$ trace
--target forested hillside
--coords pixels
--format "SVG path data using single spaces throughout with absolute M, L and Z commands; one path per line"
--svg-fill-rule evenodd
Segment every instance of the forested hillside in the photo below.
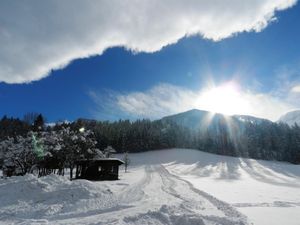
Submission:
M 130 152 L 138 152 L 156 149 L 173 148 L 191 148 L 213 153 L 224 155 L 239 156 L 261 159 L 286 161 L 296 163 L 300 163 L 300 127 L 297 125 L 291 127 L 283 123 L 276 123 L 266 120 L 260 120 L 259 122 L 247 121 L 242 122 L 235 119 L 218 118 L 212 125 L 200 127 L 197 129 L 190 129 L 173 121 L 159 120 L 155 121 L 145 120 L 139 120 L 132 122 L 128 120 L 115 122 L 111 123 L 107 122 L 80 120 L 77 121 L 78 126 L 84 126 L 94 131 L 99 148 L 102 149 L 107 145 L 111 145 L 119 152 L 129 151 Z
M 208 123 L 203 123 L 199 122 L 196 126 L 187 126 L 183 123 L 176 120 L 168 119 L 164 118 L 160 120 L 152 121 L 146 119 L 133 121 L 126 120 L 122 120 L 114 122 L 80 119 L 71 123 L 58 123 L 53 126 L 46 126 L 42 115 L 35 115 L 34 119 L 28 120 L 3 117 L 0 122 L 0 164 L 11 155 L 18 158 L 24 157 L 30 150 L 36 148 L 36 143 L 43 148 L 43 153 L 42 157 L 53 163 L 56 160 L 62 162 L 63 166 L 70 166 L 75 160 L 84 156 L 92 156 L 97 153 L 99 155 L 108 146 L 112 146 L 118 153 L 127 152 L 138 152 L 152 150 L 171 148 L 191 148 L 203 151 L 222 155 L 239 156 L 260 159 L 286 161 L 294 163 L 300 163 L 300 128 L 297 124 L 291 127 L 283 123 L 274 123 L 270 121 L 261 119 L 257 120 L 253 118 L 243 119 L 239 117 L 232 117 L 224 116 L 219 114 L 210 119 Z M 180 118 L 186 119 L 188 124 L 191 122 L 181 114 Z M 32 164 L 38 159 L 34 158 Z M 193 117 L 194 123 L 197 117 Z M 15 148 L 17 153 L 13 154 Z M 9 156 L 8 151 L 12 151 Z M 84 132 L 80 132 L 83 128 Z M 68 160 L 71 156 L 72 160 Z M 31 151 L 31 156 L 34 155 Z

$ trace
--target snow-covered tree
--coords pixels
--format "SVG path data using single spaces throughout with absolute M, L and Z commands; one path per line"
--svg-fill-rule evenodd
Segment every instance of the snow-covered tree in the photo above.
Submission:
M 64 155 L 65 163 L 70 169 L 70 179 L 72 179 L 73 175 L 73 170 L 75 166 L 76 161 L 82 159 L 90 159 L 97 156 L 98 157 L 103 157 L 103 156 L 102 152 L 98 149 L 96 147 L 97 142 L 94 137 L 94 133 L 92 131 L 83 129 L 76 131 L 78 130 L 71 130 L 70 128 L 66 128 L 61 131 L 60 134 L 63 140 L 63 146 L 62 150 Z
M 0 157 L 2 154 L 3 167 L 4 171 L 12 171 L 7 175 L 23 175 L 27 173 L 32 172 L 32 168 L 38 169 L 40 176 L 46 175 L 50 173 L 54 173 L 57 169 L 59 174 L 64 174 L 64 168 L 68 166 L 71 170 L 70 177 L 72 178 L 76 160 L 89 159 L 95 157 L 104 157 L 103 153 L 98 149 L 96 147 L 97 141 L 95 140 L 93 132 L 89 130 L 83 130 L 79 131 L 70 129 L 70 127 L 64 128 L 54 131 L 50 131 L 28 132 L 26 136 L 18 136 L 14 138 L 8 138 L 0 143 Z
M 63 139 L 58 131 L 51 131 L 47 132 L 38 132 L 33 135 L 33 148 L 39 160 L 38 161 L 39 175 L 41 176 L 56 172 L 61 175 L 64 175 L 65 159 L 62 149 L 64 145 Z
M 10 171 L 11 175 L 24 175 L 29 172 L 34 164 L 36 164 L 37 160 L 36 154 L 33 152 L 32 141 L 31 133 L 28 133 L 28 135 L 24 137 L 22 136 L 18 136 L 14 138 L 9 138 L 5 140 L 0 143 L 0 147 L 4 153 L 3 160 L 3 169 L 4 173 Z
M 116 151 L 112 146 L 108 146 L 104 149 L 104 153 L 106 158 L 110 158 L 111 155 L 116 153 Z

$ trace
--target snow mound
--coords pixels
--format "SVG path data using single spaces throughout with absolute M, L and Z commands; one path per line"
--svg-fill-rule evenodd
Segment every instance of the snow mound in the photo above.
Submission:
M 182 212 L 177 209 L 173 207 L 168 207 L 167 205 L 163 205 L 162 207 L 155 211 L 148 211 L 147 213 L 143 213 L 136 216 L 130 217 L 126 217 L 125 216 L 124 221 L 129 224 L 134 224 L 165 225 L 183 225 L 181 224 L 188 225 L 205 225 L 204 221 L 203 220 L 200 215 L 196 217 L 194 213 L 189 215 L 187 214 L 183 215 L 180 213 Z
M 150 210 L 146 213 L 142 213 L 135 216 L 129 217 L 125 217 L 123 221 L 127 224 L 138 224 L 161 225 L 205 225 L 209 224 L 232 225 L 243 225 L 248 224 L 240 220 L 236 221 L 223 217 L 214 216 L 212 215 L 210 216 L 192 213 L 192 210 L 190 213 L 186 213 L 186 207 L 182 204 L 178 206 L 172 206 L 162 205 L 158 210 L 152 211 Z
M 45 177 L 39 178 L 32 175 L 27 175 L 22 177 L 13 177 L 0 180 L 0 219 L 1 221 L 13 219 L 21 220 L 33 218 L 41 218 L 50 219 L 53 215 L 57 216 L 58 215 L 63 218 L 68 218 L 75 214 L 80 214 L 89 213 L 93 210 L 98 210 L 105 209 L 112 206 L 114 203 L 113 195 L 106 185 L 99 185 L 99 183 L 82 180 L 71 181 L 66 177 L 55 175 L 50 175 Z

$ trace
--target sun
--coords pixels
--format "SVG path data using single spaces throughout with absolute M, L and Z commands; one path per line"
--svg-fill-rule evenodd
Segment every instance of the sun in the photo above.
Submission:
M 250 109 L 250 105 L 246 98 L 240 90 L 239 85 L 235 82 L 231 81 L 223 84 L 219 86 L 215 86 L 208 88 L 201 92 L 198 99 L 196 104 L 198 108 L 203 109 L 216 113 L 220 113 L 228 115 L 239 114 L 246 114 Z

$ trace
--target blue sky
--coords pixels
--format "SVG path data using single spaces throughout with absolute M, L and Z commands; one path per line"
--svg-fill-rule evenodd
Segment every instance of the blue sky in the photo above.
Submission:
M 78 54 L 75 39 L 67 40 L 74 43 L 72 54 L 67 52 L 65 58 L 57 62 L 60 55 L 66 52 L 63 48 L 69 42 L 62 42 L 60 46 L 53 44 L 57 37 L 54 33 L 67 33 L 69 29 L 63 30 L 58 24 L 32 42 L 17 39 L 9 40 L 6 35 L 10 33 L 24 34 L 28 31 L 16 25 L 13 32 L 10 24 L 15 19 L 0 17 L 0 29 L 2 20 L 4 25 L 0 31 L 0 45 L 6 49 L 0 56 L 0 99 L 1 103 L 0 116 L 7 115 L 21 118 L 26 112 L 41 112 L 49 122 L 60 120 L 73 120 L 77 118 L 92 118 L 100 120 L 126 118 L 132 119 L 145 117 L 153 119 L 194 108 L 218 111 L 231 114 L 247 114 L 276 120 L 281 114 L 300 107 L 298 100 L 300 96 L 300 6 L 294 2 L 281 0 L 280 5 L 284 10 L 273 11 L 274 15 L 269 18 L 258 22 L 259 26 L 250 27 L 241 25 L 235 30 L 225 30 L 219 34 L 217 29 L 212 33 L 199 27 L 196 34 L 184 33 L 173 38 L 172 30 L 161 35 L 168 35 L 167 41 L 160 39 L 160 34 L 155 32 L 155 38 L 148 40 L 142 35 L 135 45 L 134 38 L 129 38 L 125 44 L 121 41 L 101 47 L 94 47 L 85 52 L 85 44 Z M 12 10 L 16 7 L 16 3 L 3 7 Z M 24 50 L 20 53 L 12 46 L 21 46 Z M 210 98 L 216 98 L 215 103 L 219 106 L 211 105 Z M 232 92 L 232 96 L 226 98 L 223 92 Z M 80 27 L 80 21 L 75 21 L 74 27 Z M 45 50 L 45 46 L 50 46 L 51 51 Z M 81 38 L 86 38 L 85 34 L 80 33 Z M 105 40 L 97 42 L 100 46 Z M 30 10 L 38 10 L 31 6 Z M 245 110 L 241 108 L 245 102 Z M 228 112 L 228 107 L 234 109 Z M 230 27 L 232 22 L 225 25 Z M 229 12 L 234 16 L 236 12 Z

